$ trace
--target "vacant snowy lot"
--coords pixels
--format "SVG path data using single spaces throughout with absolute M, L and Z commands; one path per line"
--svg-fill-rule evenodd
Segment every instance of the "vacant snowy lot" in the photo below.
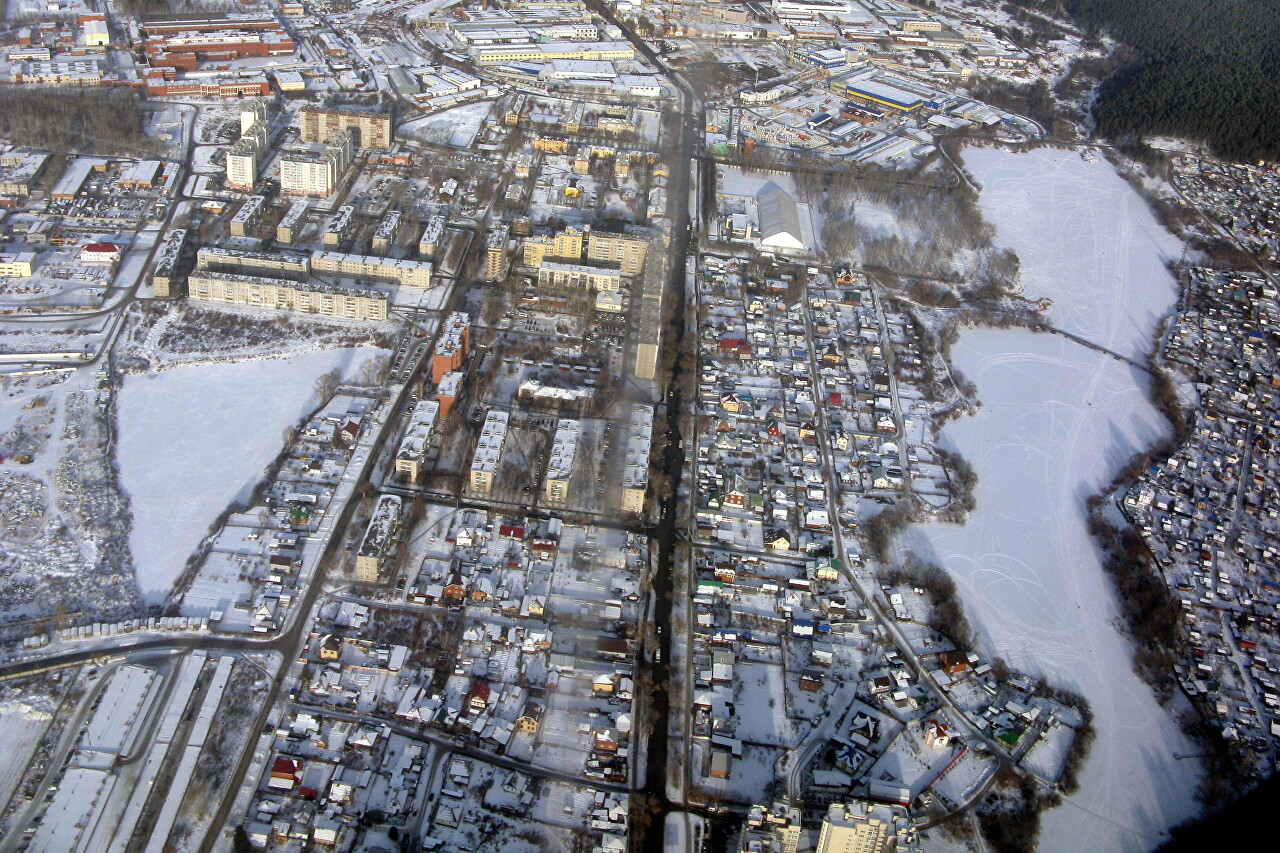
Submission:
M 977 508 L 965 526 L 934 524 L 911 530 L 901 543 L 950 570 L 985 645 L 1016 668 L 1046 674 L 1053 682 L 1081 691 L 1092 704 L 1098 736 L 1076 794 L 1045 816 L 1041 850 L 1076 851 L 1085 837 L 1091 850 L 1146 851 L 1157 845 L 1168 827 L 1193 813 L 1197 764 L 1175 758 L 1195 751 L 1132 671 L 1131 644 L 1115 630 L 1119 612 L 1085 524 L 1084 501 L 1106 484 L 1124 461 L 1165 433 L 1168 426 L 1147 401 L 1147 376 L 1134 368 L 1059 337 L 1016 330 L 981 329 L 962 332 L 952 360 L 977 386 L 982 410 L 945 428 L 941 442 L 963 453 L 978 472 Z M 1040 151 L 1019 155 L 980 149 L 966 154 L 965 162 L 983 186 L 982 213 L 997 226 L 997 244 L 1014 248 L 1022 260 L 1027 296 L 1053 298 L 1052 319 L 1060 326 L 1118 351 L 1138 356 L 1147 351 L 1153 325 L 1171 306 L 1175 289 L 1162 263 L 1177 243 L 1158 230 L 1140 201 L 1103 162 L 1086 163 L 1072 152 Z
M 232 502 L 247 496 L 283 445 L 284 428 L 294 426 L 320 402 L 316 398 L 316 379 L 335 367 L 348 376 L 365 360 L 383 352 L 375 348 L 313 352 L 275 360 L 184 366 L 158 373 L 126 377 L 119 401 L 120 436 L 118 454 L 122 485 L 131 498 L 134 524 L 130 541 L 140 587 L 149 602 L 162 601 L 214 519 Z

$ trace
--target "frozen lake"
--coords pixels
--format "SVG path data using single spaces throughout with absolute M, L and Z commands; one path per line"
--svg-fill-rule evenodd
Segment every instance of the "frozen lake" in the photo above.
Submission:
M 311 352 L 285 359 L 183 366 L 162 372 L 126 377 L 120 397 L 118 456 L 122 485 L 132 501 L 133 525 L 130 542 L 139 587 L 148 602 L 162 602 L 212 522 L 231 501 L 248 496 L 266 466 L 282 449 L 284 427 L 293 426 L 316 406 L 315 384 L 318 377 L 336 367 L 347 376 L 365 359 L 383 352 L 375 348 Z
M 976 509 L 965 526 L 934 524 L 908 530 L 899 543 L 942 565 L 953 575 L 984 647 L 1018 667 L 1085 694 L 1093 707 L 1097 736 L 1077 794 L 1044 816 L 1041 851 L 1148 851 L 1162 842 L 1164 830 L 1193 814 L 1198 764 L 1174 757 L 1196 752 L 1132 670 L 1131 644 L 1115 629 L 1120 614 L 1085 522 L 1084 501 L 1108 482 L 1123 462 L 1167 432 L 1167 425 L 1147 401 L 1148 376 L 1134 368 L 1062 338 L 1019 330 L 982 329 L 963 331 L 951 354 L 957 367 L 977 384 L 981 410 L 944 428 L 942 442 L 963 454 L 977 470 Z M 1181 246 L 1156 223 L 1140 200 L 1104 161 L 1086 163 L 1074 152 L 1043 150 L 1020 154 L 979 148 L 965 153 L 965 163 L 982 187 L 981 209 L 997 229 L 997 243 L 1015 249 L 1022 262 L 1027 297 L 1054 299 L 1050 315 L 1054 324 L 1122 353 L 1141 358 L 1149 349 L 1154 326 L 1171 308 L 1177 291 L 1164 264 Z

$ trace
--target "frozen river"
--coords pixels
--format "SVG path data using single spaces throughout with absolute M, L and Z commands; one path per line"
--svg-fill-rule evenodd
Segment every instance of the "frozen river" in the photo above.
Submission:
M 1013 665 L 1085 694 L 1093 707 L 1097 736 L 1077 793 L 1044 816 L 1041 851 L 1148 851 L 1162 842 L 1165 829 L 1193 814 L 1198 764 L 1176 757 L 1196 752 L 1132 670 L 1131 644 L 1116 630 L 1120 613 L 1085 522 L 1084 501 L 1110 481 L 1120 464 L 1167 432 L 1167 424 L 1147 401 L 1148 376 L 1132 367 L 1060 337 L 1019 330 L 976 329 L 963 332 L 953 350 L 953 363 L 977 385 L 981 410 L 944 428 L 942 442 L 962 453 L 977 470 L 976 509 L 965 526 L 934 524 L 910 529 L 899 543 L 944 566 L 953 575 L 984 646 Z M 1160 227 L 1141 200 L 1105 161 L 1085 162 L 1074 152 L 1043 150 L 1019 154 L 979 148 L 965 153 L 965 164 L 982 186 L 981 207 L 997 230 L 996 243 L 1013 248 L 1021 258 L 1026 296 L 1054 300 L 1049 315 L 1055 325 L 1119 352 L 1141 358 L 1149 351 L 1155 324 L 1172 309 L 1177 289 L 1164 264 L 1181 253 L 1180 243 Z

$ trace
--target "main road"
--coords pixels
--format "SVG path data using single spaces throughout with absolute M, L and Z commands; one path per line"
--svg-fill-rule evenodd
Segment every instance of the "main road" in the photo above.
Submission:
M 671 228 L 667 254 L 669 280 L 663 302 L 671 321 L 664 328 L 665 352 L 671 356 L 662 361 L 671 365 L 665 384 L 663 406 L 666 417 L 665 449 L 659 466 L 673 485 L 660 500 L 660 520 L 654 532 L 652 550 L 657 556 L 651 581 L 652 611 L 658 639 L 658 655 L 641 654 L 637 666 L 638 682 L 646 680 L 654 686 L 645 697 L 648 707 L 643 719 L 650 721 L 643 788 L 659 805 L 658 813 L 641 822 L 633 822 L 630 840 L 630 850 L 658 853 L 665 850 L 664 828 L 667 815 L 674 810 L 685 810 L 685 803 L 673 803 L 667 798 L 670 703 L 673 583 L 679 514 L 679 485 L 686 462 L 680 420 L 686 406 L 683 356 L 693 352 L 696 337 L 686 334 L 686 258 L 695 244 L 690 214 L 692 177 L 700 147 L 700 104 L 691 86 L 651 47 L 598 0 L 587 0 L 587 7 L 619 28 L 639 53 L 660 70 L 676 88 L 680 106 L 667 127 L 667 146 L 662 156 L 671 166 L 668 205 Z

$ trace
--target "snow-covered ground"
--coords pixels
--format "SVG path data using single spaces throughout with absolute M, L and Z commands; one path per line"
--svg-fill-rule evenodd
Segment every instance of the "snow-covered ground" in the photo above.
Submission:
M 492 109 L 495 102 L 486 100 L 455 107 L 407 122 L 398 129 L 397 133 L 404 136 L 434 142 L 445 143 L 457 148 L 467 148 L 471 146 Z
M 52 713 L 56 708 L 56 702 L 45 693 L 34 692 L 28 696 L 7 698 L 0 702 L 0 738 L 5 746 L 0 752 L 0 803 L 7 803 L 15 790 L 38 743 L 52 719 Z
M 335 367 L 348 377 L 365 361 L 384 352 L 374 348 L 315 351 L 284 359 L 177 367 L 163 372 L 126 377 L 119 401 L 120 435 L 118 453 L 122 485 L 132 500 L 133 528 L 130 541 L 139 585 L 149 602 L 162 601 L 212 522 L 230 502 L 246 496 L 283 445 L 283 429 L 294 425 L 319 402 L 315 396 L 316 379 Z
M 1102 573 L 1098 552 L 1086 529 L 1084 501 L 1108 482 L 1123 462 L 1167 432 L 1167 423 L 1147 402 L 1147 376 L 1129 366 L 1062 338 L 1019 330 L 980 329 L 963 332 L 952 353 L 953 361 L 977 386 L 982 410 L 945 428 L 941 441 L 962 453 L 978 471 L 977 508 L 964 526 L 934 524 L 911 530 L 900 544 L 944 566 L 953 575 L 984 645 L 1017 668 L 1046 674 L 1052 682 L 1083 692 L 1093 706 L 1097 736 L 1077 793 L 1044 817 L 1041 850 L 1077 850 L 1083 837 L 1091 849 L 1138 852 L 1156 847 L 1169 827 L 1192 814 L 1199 765 L 1175 758 L 1196 751 L 1133 673 L 1131 644 L 1115 629 L 1120 619 L 1110 582 Z M 1177 242 L 1157 232 L 1148 212 L 1105 162 L 1085 163 L 1072 153 L 1045 150 L 1024 154 L 979 150 L 966 153 L 965 163 L 984 187 L 982 213 L 997 226 L 997 243 L 1015 249 L 1022 260 L 1028 296 L 1053 298 L 1052 318 L 1061 326 L 1124 353 L 1144 354 L 1155 322 L 1171 308 L 1175 289 L 1161 264 Z
M 1054 325 L 1127 356 L 1142 359 L 1151 351 L 1153 330 L 1157 322 L 1170 311 L 1176 296 L 1176 283 L 1164 264 L 1180 257 L 1183 244 L 1160 225 L 1145 203 L 1105 160 L 1086 161 L 1074 151 L 1042 149 L 1016 155 L 994 148 L 978 148 L 965 151 L 963 163 L 982 187 L 980 205 L 985 218 L 997 227 L 996 245 L 1013 249 L 1020 256 L 1024 294 L 1031 299 L 1047 297 L 1054 302 L 1047 314 Z

